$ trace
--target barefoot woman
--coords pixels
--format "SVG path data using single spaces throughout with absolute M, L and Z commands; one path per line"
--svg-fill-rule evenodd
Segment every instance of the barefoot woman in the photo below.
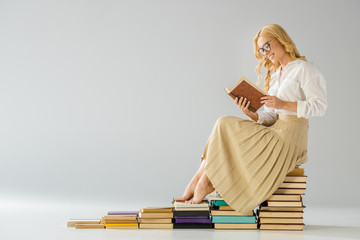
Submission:
M 261 100 L 265 104 L 264 111 L 255 113 L 248 110 L 250 102 L 245 99 L 235 99 L 235 102 L 244 113 L 248 116 L 250 120 L 227 116 L 218 119 L 206 144 L 199 169 L 185 190 L 184 194 L 174 200 L 185 200 L 189 203 L 198 203 L 203 200 L 206 195 L 216 190 L 232 208 L 239 212 L 245 213 L 252 210 L 259 204 L 273 194 L 283 181 L 286 174 L 307 161 L 308 117 L 324 115 L 327 107 L 327 97 L 325 81 L 321 73 L 299 53 L 294 43 L 283 28 L 275 24 L 270 24 L 259 30 L 254 39 L 255 56 L 259 61 L 256 71 L 259 78 L 263 79 L 259 68 L 263 66 L 266 70 L 264 89 L 268 95 Z

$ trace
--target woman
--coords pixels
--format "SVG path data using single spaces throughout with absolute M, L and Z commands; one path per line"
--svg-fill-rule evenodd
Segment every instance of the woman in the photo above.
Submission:
M 281 26 L 274 24 L 269 24 L 259 30 L 254 39 L 255 56 L 259 61 L 256 71 L 259 79 L 263 78 L 259 68 L 263 66 L 266 70 L 264 89 L 267 95 L 261 99 L 264 104 L 264 111 L 252 112 L 248 109 L 250 102 L 246 99 L 236 98 L 235 102 L 239 107 L 250 119 L 248 120 L 227 116 L 218 119 L 206 144 L 199 169 L 186 188 L 183 195 L 174 200 L 187 200 L 186 202 L 192 204 L 198 203 L 203 200 L 206 195 L 216 190 L 232 208 L 241 213 L 246 213 L 250 211 L 273 194 L 283 181 L 286 174 L 307 161 L 308 117 L 324 115 L 327 107 L 327 97 L 325 80 L 320 72 L 300 54 L 291 38 Z

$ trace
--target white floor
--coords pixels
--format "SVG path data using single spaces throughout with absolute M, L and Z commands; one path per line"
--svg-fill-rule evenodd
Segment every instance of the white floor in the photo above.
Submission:
M 129 205 L 127 209 L 117 209 L 113 206 L 95 205 L 87 205 L 76 203 L 60 203 L 40 201 L 33 202 L 28 200 L 4 201 L 3 198 L 0 202 L 0 239 L 34 239 L 38 240 L 69 239 L 85 240 L 100 239 L 190 239 L 241 239 L 252 240 L 250 239 L 287 240 L 291 239 L 300 240 L 307 239 L 311 240 L 324 239 L 360 239 L 360 208 L 356 209 L 338 208 L 315 208 L 307 207 L 304 212 L 305 230 L 301 232 L 293 231 L 262 231 L 258 230 L 252 231 L 235 231 L 237 230 L 228 231 L 208 229 L 204 230 L 185 229 L 163 230 L 141 230 L 93 229 L 76 229 L 66 227 L 66 223 L 69 218 L 99 218 L 109 210 L 137 210 L 134 206 Z

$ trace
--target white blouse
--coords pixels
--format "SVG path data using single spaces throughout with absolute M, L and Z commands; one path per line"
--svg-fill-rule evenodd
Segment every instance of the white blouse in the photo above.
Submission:
M 275 96 L 284 101 L 297 102 L 297 113 L 291 111 L 280 109 L 269 108 L 264 105 L 264 111 L 258 111 L 258 123 L 268 126 L 272 125 L 277 120 L 279 115 L 297 115 L 298 118 L 302 117 L 306 118 L 316 116 L 321 116 L 325 114 L 327 107 L 327 95 L 325 79 L 321 73 L 317 70 L 313 64 L 303 60 L 297 59 L 287 64 L 283 70 L 281 77 L 280 74 L 281 66 L 271 75 L 270 86 L 269 90 L 267 94 L 271 96 Z

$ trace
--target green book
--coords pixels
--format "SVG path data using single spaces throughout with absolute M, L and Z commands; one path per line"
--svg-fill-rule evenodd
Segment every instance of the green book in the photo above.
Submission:
M 212 200 L 211 202 L 211 206 L 230 206 L 223 200 Z
M 256 223 L 257 221 L 256 216 L 212 216 L 212 223 Z

